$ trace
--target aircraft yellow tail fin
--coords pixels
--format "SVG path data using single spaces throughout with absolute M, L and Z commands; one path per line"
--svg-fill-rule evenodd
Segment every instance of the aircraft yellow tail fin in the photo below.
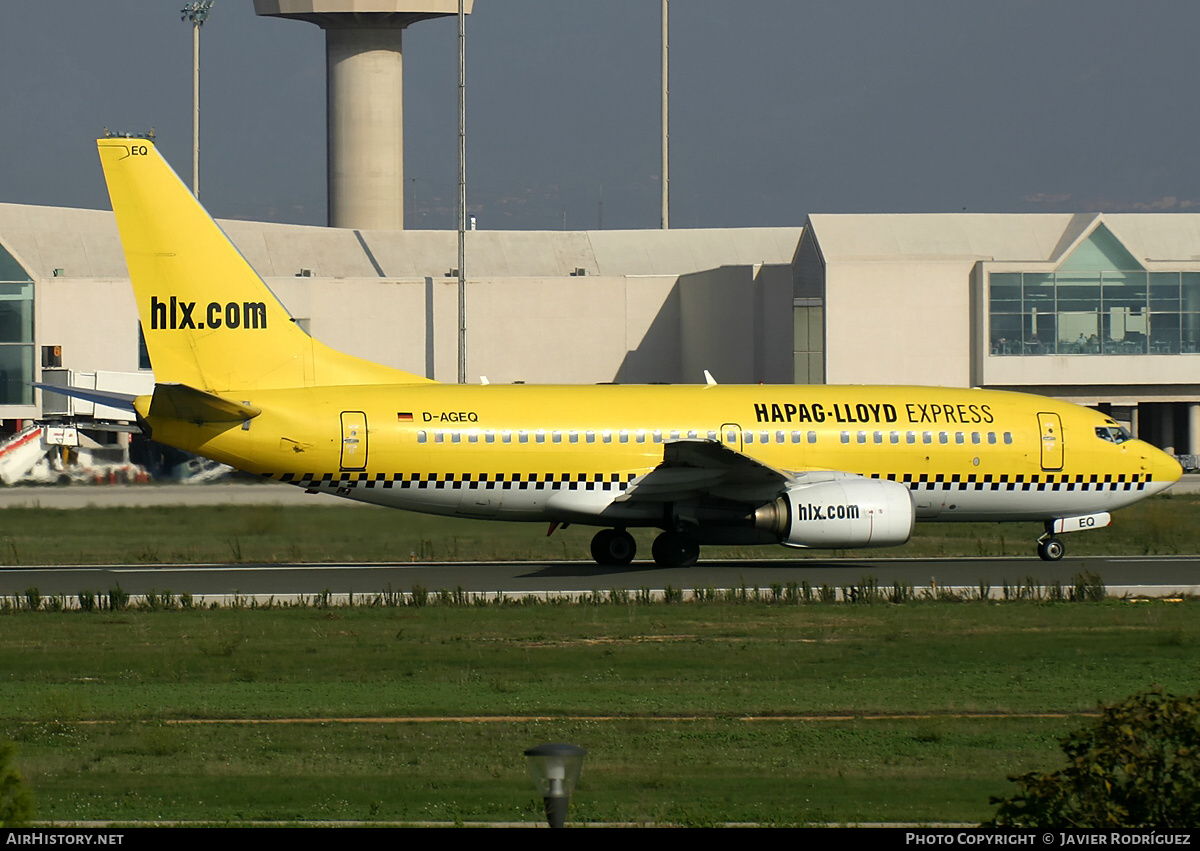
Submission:
M 97 143 L 133 286 L 146 343 L 157 381 L 183 384 L 206 391 L 249 390 L 338 385 L 428 383 L 429 379 L 340 353 L 313 339 L 293 321 L 287 311 L 147 139 L 111 137 Z

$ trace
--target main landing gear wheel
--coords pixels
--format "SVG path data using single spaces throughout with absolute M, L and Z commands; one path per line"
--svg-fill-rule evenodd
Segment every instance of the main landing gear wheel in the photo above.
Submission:
M 1040 558 L 1047 561 L 1057 561 L 1062 559 L 1065 554 L 1065 544 L 1059 539 L 1051 537 L 1043 540 L 1039 540 L 1037 544 L 1037 552 Z
M 633 559 L 636 553 L 636 543 L 631 535 L 625 529 L 603 529 L 594 536 L 591 543 L 591 553 L 594 560 L 599 564 L 609 566 L 624 566 L 629 564 Z
M 659 567 L 690 567 L 696 564 L 699 556 L 699 545 L 693 537 L 684 533 L 667 531 L 661 534 L 655 539 L 652 545 L 652 553 L 654 561 Z

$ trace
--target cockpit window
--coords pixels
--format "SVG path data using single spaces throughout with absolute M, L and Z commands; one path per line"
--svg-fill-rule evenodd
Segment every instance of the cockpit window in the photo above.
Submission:
M 1125 427 L 1114 425 L 1104 426 L 1096 427 L 1095 431 L 1097 436 L 1101 439 L 1117 444 L 1133 439 L 1131 434 Z

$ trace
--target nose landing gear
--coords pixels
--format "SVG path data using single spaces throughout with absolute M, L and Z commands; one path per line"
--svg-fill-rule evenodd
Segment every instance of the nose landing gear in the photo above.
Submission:
M 1047 531 L 1037 542 L 1037 553 L 1040 558 L 1046 561 L 1057 561 L 1062 559 L 1065 554 L 1065 545 L 1060 539 L 1053 537 L 1051 532 Z

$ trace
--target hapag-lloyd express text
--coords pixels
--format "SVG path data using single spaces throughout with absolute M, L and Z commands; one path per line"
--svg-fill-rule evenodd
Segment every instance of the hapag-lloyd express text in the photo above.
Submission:
M 889 403 L 835 403 L 831 405 L 787 402 L 783 403 L 754 403 L 755 420 L 760 423 L 818 423 L 831 422 L 851 424 L 856 423 L 898 423 L 903 415 L 908 423 L 961 424 L 993 423 L 994 417 L 988 404 L 946 403 L 907 403 L 899 407 Z

